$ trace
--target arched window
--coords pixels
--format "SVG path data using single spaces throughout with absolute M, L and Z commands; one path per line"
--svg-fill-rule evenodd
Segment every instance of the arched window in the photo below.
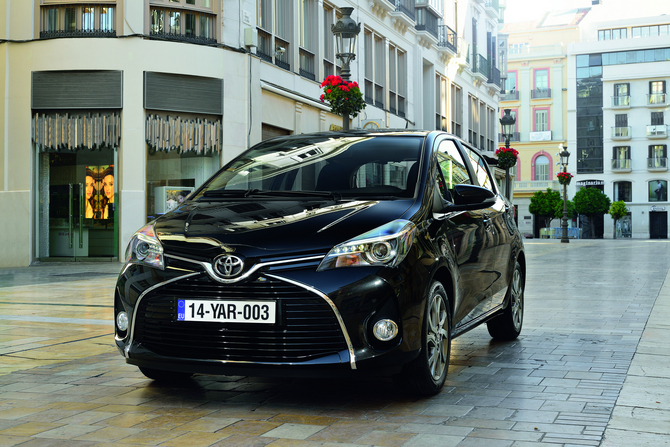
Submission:
M 539 181 L 549 181 L 549 159 L 543 155 L 539 155 L 535 160 L 534 165 L 535 163 L 534 170 L 534 180 Z
M 618 201 L 631 202 L 632 200 L 632 183 L 627 181 L 614 182 L 614 201 Z

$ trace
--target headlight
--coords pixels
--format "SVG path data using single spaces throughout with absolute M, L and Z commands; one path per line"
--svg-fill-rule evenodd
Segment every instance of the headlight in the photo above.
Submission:
M 317 271 L 343 267 L 360 266 L 380 266 L 395 267 L 405 258 L 413 242 L 415 226 L 412 222 L 405 220 L 396 220 L 391 222 L 334 247 L 326 256 L 318 267 Z
M 126 263 L 144 264 L 164 270 L 163 249 L 162 245 L 155 234 L 153 224 L 148 224 L 136 232 L 131 239 L 126 250 Z

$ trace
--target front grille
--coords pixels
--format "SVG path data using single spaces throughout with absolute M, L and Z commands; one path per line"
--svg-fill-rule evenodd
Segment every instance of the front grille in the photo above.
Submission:
M 136 315 L 134 339 L 157 354 L 170 357 L 261 362 L 301 362 L 329 355 L 347 349 L 345 339 L 332 309 L 322 298 L 302 288 L 278 280 L 258 281 L 230 285 L 214 282 L 205 274 L 171 283 L 149 293 L 142 299 Z M 176 303 L 178 299 L 196 299 L 215 300 L 220 299 L 273 300 L 277 302 L 278 322 L 274 325 L 243 323 L 188 322 L 176 320 Z

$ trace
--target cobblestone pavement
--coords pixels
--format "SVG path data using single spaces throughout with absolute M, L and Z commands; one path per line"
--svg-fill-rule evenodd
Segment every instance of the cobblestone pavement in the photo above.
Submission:
M 110 445 L 213 446 L 453 446 L 520 447 L 543 446 L 670 446 L 670 365 L 667 346 L 670 310 L 670 241 L 574 240 L 570 244 L 533 240 L 527 242 L 528 272 L 524 329 L 518 341 L 494 343 L 483 326 L 454 340 L 448 381 L 440 395 L 427 399 L 411 398 L 385 379 L 345 380 L 297 380 L 203 375 L 175 387 L 160 387 L 144 377 L 135 367 L 126 364 L 113 346 L 111 297 L 119 264 L 64 264 L 0 270 L 0 446 L 105 446 Z

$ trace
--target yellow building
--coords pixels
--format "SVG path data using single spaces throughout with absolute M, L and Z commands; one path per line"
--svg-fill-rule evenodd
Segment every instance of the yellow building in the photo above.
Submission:
M 567 84 L 567 44 L 579 41 L 579 24 L 591 8 L 546 13 L 539 21 L 506 24 L 500 33 L 507 34 L 508 52 L 507 73 L 500 103 L 500 117 L 507 108 L 516 119 L 516 131 L 510 140 L 510 146 L 519 151 L 519 161 L 514 169 L 515 182 L 513 192 L 519 227 L 523 234 L 538 237 L 541 224 L 528 210 L 530 199 L 536 191 L 544 191 L 548 188 L 561 191 L 556 175 L 559 171 L 557 151 L 560 143 L 567 147 Z M 504 138 L 500 135 L 500 146 L 504 148 Z M 561 225 L 557 219 L 552 226 Z

